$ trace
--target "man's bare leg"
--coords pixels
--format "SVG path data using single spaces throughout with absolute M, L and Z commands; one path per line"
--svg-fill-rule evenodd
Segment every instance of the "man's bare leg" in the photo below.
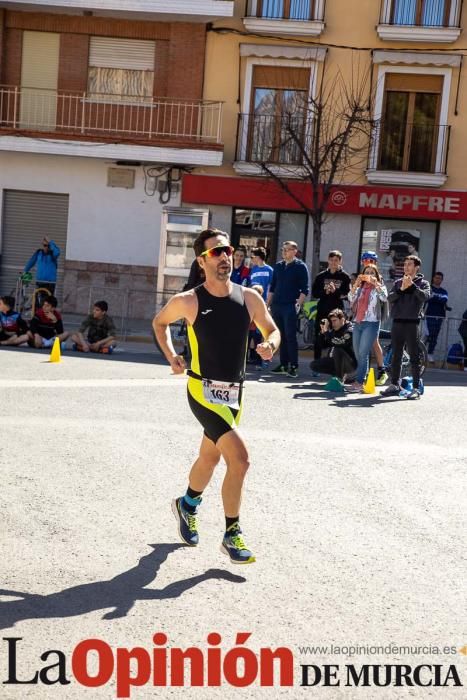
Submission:
M 249 467 L 249 460 L 247 448 L 239 432 L 235 430 L 231 430 L 218 439 L 217 446 L 226 462 L 227 469 L 222 488 L 222 494 L 226 523 L 226 529 L 221 547 L 221 551 L 229 556 L 232 563 L 239 564 L 246 564 L 256 562 L 253 554 L 244 542 L 240 525 L 240 512 L 243 483 Z
M 211 480 L 214 470 L 220 459 L 221 453 L 214 443 L 204 434 L 200 447 L 199 454 L 191 469 L 189 476 L 189 485 L 194 491 L 203 492 Z
M 241 501 L 243 483 L 249 466 L 249 460 L 247 448 L 239 432 L 235 430 L 231 430 L 223 435 L 218 441 L 217 446 L 226 462 L 227 469 L 222 487 L 222 495 L 225 514 L 227 518 L 234 518 L 239 516 Z
M 204 434 L 200 447 L 199 454 L 190 471 L 188 488 L 184 496 L 174 499 L 172 503 L 172 510 L 178 523 L 179 532 L 181 540 L 191 546 L 196 546 L 200 540 L 197 530 L 196 516 L 198 507 L 201 503 L 201 495 L 211 479 L 215 468 L 220 459 L 221 454 L 212 441 Z

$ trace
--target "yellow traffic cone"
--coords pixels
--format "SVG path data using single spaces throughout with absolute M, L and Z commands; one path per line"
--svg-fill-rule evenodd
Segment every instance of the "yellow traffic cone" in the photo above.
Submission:
M 52 349 L 50 354 L 49 361 L 51 363 L 57 363 L 61 361 L 61 356 L 60 339 L 57 337 L 55 337 Z
M 376 393 L 376 389 L 374 369 L 370 367 L 367 377 L 366 381 L 364 384 L 363 389 L 363 393 L 368 394 L 372 394 Z

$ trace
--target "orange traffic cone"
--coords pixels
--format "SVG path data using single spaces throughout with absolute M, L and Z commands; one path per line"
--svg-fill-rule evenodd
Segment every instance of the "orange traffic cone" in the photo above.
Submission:
M 370 368 L 367 377 L 366 381 L 363 387 L 363 393 L 368 394 L 372 394 L 376 393 L 375 374 L 373 368 Z
M 52 349 L 50 354 L 49 361 L 51 363 L 57 363 L 61 361 L 61 356 L 60 339 L 57 337 L 55 337 Z

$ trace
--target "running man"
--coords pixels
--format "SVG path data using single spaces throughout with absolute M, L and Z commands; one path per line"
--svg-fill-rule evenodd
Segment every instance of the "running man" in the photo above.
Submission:
M 253 320 L 265 339 L 256 349 L 263 361 L 270 360 L 280 344 L 280 334 L 261 297 L 257 292 L 230 282 L 233 249 L 227 234 L 216 229 L 208 229 L 201 232 L 194 243 L 194 250 L 199 264 L 205 275 L 205 282 L 194 289 L 175 295 L 155 317 L 153 325 L 157 340 L 175 375 L 182 374 L 186 367 L 184 358 L 175 352 L 171 338 L 169 325 L 181 319 L 186 319 L 192 357 L 187 388 L 188 400 L 191 410 L 204 429 L 199 454 L 190 471 L 188 489 L 184 496 L 174 499 L 172 506 L 182 542 L 195 547 L 199 541 L 197 515 L 202 496 L 221 457 L 225 460 L 227 468 L 222 488 L 226 527 L 221 549 L 235 564 L 247 564 L 255 561 L 254 555 L 244 543 L 239 518 L 243 482 L 249 465 L 249 458 L 247 448 L 237 429 L 242 411 L 243 387 L 249 327 Z

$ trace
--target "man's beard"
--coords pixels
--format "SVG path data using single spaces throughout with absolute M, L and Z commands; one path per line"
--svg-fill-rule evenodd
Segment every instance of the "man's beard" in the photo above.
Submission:
M 223 268 L 221 269 L 217 269 L 216 272 L 216 279 L 219 281 L 225 281 L 225 280 L 230 278 L 230 274 L 231 272 L 230 268 Z

